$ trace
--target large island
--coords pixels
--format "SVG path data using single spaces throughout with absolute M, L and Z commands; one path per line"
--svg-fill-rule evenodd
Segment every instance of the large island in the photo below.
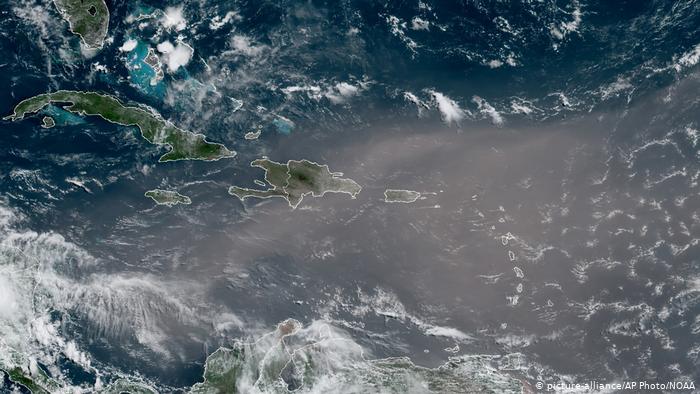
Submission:
M 150 190 L 145 192 L 144 196 L 150 198 L 158 205 L 165 205 L 171 207 L 178 204 L 182 204 L 187 205 L 191 204 L 191 199 L 187 196 L 181 194 L 175 191 L 158 189 Z
M 386 189 L 384 193 L 384 201 L 390 203 L 411 203 L 417 201 L 421 197 L 421 193 L 416 191 L 400 189 Z
M 166 120 L 153 109 L 143 106 L 126 106 L 114 97 L 93 92 L 87 92 L 63 90 L 39 95 L 24 100 L 17 104 L 12 114 L 3 119 L 12 121 L 21 120 L 28 114 L 33 114 L 53 103 L 64 103 L 63 109 L 84 116 L 98 116 L 110 122 L 126 126 L 134 126 L 138 127 L 144 139 L 153 144 L 167 146 L 170 150 L 158 160 L 162 162 L 180 160 L 203 160 L 210 161 L 235 156 L 236 152 L 228 150 L 223 144 L 209 142 L 203 134 L 195 133 L 178 128 Z
M 321 197 L 326 193 L 347 193 L 354 199 L 363 188 L 350 178 L 342 178 L 342 174 L 331 172 L 327 165 L 322 165 L 306 160 L 290 160 L 286 163 L 279 163 L 265 158 L 251 161 L 251 166 L 262 168 L 265 172 L 265 182 L 271 186 L 264 190 L 252 189 L 233 186 L 229 188 L 229 193 L 243 200 L 250 197 L 261 198 L 277 197 L 286 199 L 292 208 L 296 208 L 305 196 Z
M 71 32 L 80 36 L 86 47 L 95 49 L 102 47 L 108 30 L 109 18 L 109 10 L 104 0 L 53 0 L 54 4 L 62 16 L 69 24 Z

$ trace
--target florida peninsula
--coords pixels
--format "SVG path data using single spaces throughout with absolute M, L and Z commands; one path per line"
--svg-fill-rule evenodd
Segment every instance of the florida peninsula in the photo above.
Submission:
M 52 0 L 61 15 L 69 24 L 71 32 L 80 36 L 84 44 L 89 48 L 101 48 L 103 44 L 108 31 L 109 19 L 109 10 L 104 0 Z

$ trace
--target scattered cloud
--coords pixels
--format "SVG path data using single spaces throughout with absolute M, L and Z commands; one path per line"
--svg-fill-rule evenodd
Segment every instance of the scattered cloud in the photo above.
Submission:
M 697 44 L 694 48 L 684 53 L 672 67 L 678 72 L 685 68 L 688 68 L 694 66 L 700 62 L 700 44 Z
M 411 28 L 414 30 L 429 30 L 430 22 L 420 18 L 421 17 L 414 17 L 412 20 Z
M 428 104 L 423 101 L 414 94 L 411 92 L 407 91 L 403 93 L 403 97 L 405 100 L 415 104 L 418 110 L 418 116 L 422 116 L 423 114 L 423 110 L 426 109 L 430 108 Z
M 259 56 L 267 47 L 263 45 L 254 45 L 249 37 L 242 35 L 236 35 L 232 36 L 231 43 L 234 53 L 236 53 L 251 57 Z
M 120 47 L 118 49 L 123 52 L 129 52 L 136 48 L 136 47 L 138 43 L 135 39 L 128 39 L 128 40 L 124 42 L 124 44 Z
M 187 65 L 192 58 L 194 51 L 192 47 L 182 42 L 178 42 L 176 46 L 168 41 L 164 41 L 157 45 L 157 49 L 162 55 L 164 63 L 167 64 L 169 72 L 175 72 L 181 67 Z
M 163 13 L 163 15 L 160 20 L 164 28 L 169 30 L 173 29 L 177 31 L 181 31 L 185 29 L 187 25 L 187 23 L 183 15 L 183 7 L 181 6 L 179 7 L 167 7 Z
M 442 117 L 443 121 L 449 124 L 459 123 L 462 120 L 467 116 L 466 110 L 461 109 L 456 101 L 441 93 L 431 89 L 430 93 Z
M 218 30 L 231 21 L 238 21 L 242 19 L 238 12 L 234 11 L 228 11 L 223 18 L 218 15 L 213 17 L 208 27 L 212 30 Z
M 556 38 L 560 40 L 564 39 L 567 35 L 573 32 L 576 32 L 580 26 L 582 19 L 582 14 L 580 6 L 577 3 L 571 15 L 572 16 L 572 20 L 568 22 L 562 22 L 558 24 L 554 24 L 550 26 L 550 33 Z
M 482 98 L 478 96 L 473 96 L 472 100 L 478 107 L 479 111 L 484 115 L 490 118 L 493 124 L 500 126 L 505 122 L 501 114 L 491 105 L 487 101 Z

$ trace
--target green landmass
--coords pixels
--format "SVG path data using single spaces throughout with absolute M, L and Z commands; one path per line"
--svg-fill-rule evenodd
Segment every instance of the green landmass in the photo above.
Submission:
M 265 198 L 278 197 L 286 199 L 292 208 L 296 208 L 307 194 L 315 197 L 321 197 L 326 193 L 348 193 L 353 199 L 361 191 L 362 187 L 350 178 L 342 178 L 341 174 L 330 172 L 328 165 L 322 165 L 306 160 L 290 160 L 286 163 L 280 163 L 264 158 L 252 161 L 250 166 L 262 168 L 265 172 L 265 181 L 270 187 L 264 190 L 245 188 L 235 186 L 229 187 L 229 193 L 243 200 L 250 197 L 259 198 Z
M 427 368 L 415 365 L 408 357 L 367 360 L 361 347 L 345 337 L 336 335 L 329 331 L 304 328 L 297 320 L 289 319 L 278 325 L 276 330 L 253 341 L 236 340 L 231 348 L 220 348 L 210 355 L 205 362 L 204 381 L 193 386 L 190 393 L 194 394 L 265 393 L 313 392 L 352 393 L 441 393 L 522 393 L 524 384 L 511 372 L 520 369 L 521 358 L 518 354 L 505 356 L 491 355 L 482 355 L 451 357 L 448 362 L 436 368 Z
M 49 377 L 45 372 L 40 369 L 37 376 L 31 376 L 23 371 L 22 368 L 16 367 L 8 370 L 0 368 L 0 372 L 5 372 L 12 383 L 22 386 L 33 394 L 48 394 L 68 392 L 74 392 L 75 387 L 66 387 Z M 159 394 L 156 390 L 147 385 L 120 378 L 105 388 L 94 392 L 102 394 L 122 394 L 126 393 L 133 394 Z
M 55 122 L 54 119 L 48 116 L 44 116 L 42 119 L 42 127 L 45 128 L 51 128 L 55 126 Z
M 104 0 L 53 0 L 54 4 L 64 19 L 68 21 L 71 32 L 80 36 L 84 44 L 90 48 L 102 48 L 107 33 L 109 22 L 109 10 Z
M 524 388 L 520 376 L 526 364 L 522 355 L 517 353 L 506 355 L 468 355 L 452 357 L 444 364 L 436 368 L 427 368 L 415 365 L 408 357 L 368 359 L 366 350 L 344 334 L 323 323 L 315 323 L 305 327 L 296 319 L 287 319 L 277 325 L 276 329 L 254 339 L 237 339 L 228 347 L 220 347 L 206 358 L 203 379 L 188 390 L 189 394 L 239 394 L 256 393 L 287 394 L 291 392 L 306 393 L 387 393 L 395 394 L 412 393 L 440 394 L 461 393 L 522 393 Z M 24 387 L 34 394 L 46 394 L 76 392 L 87 392 L 103 394 L 158 394 L 158 390 L 137 377 L 133 380 L 121 378 L 112 381 L 103 388 L 81 389 L 66 382 L 59 383 L 51 378 L 40 368 L 33 375 L 19 367 L 1 368 L 12 382 Z M 164 393 L 170 390 L 159 390 Z
M 19 367 L 14 367 L 8 369 L 0 368 L 0 371 L 5 372 L 11 382 L 22 386 L 34 394 L 50 394 L 57 391 L 60 387 L 58 383 L 49 377 L 43 370 L 39 369 L 35 377 L 33 376 Z
M 208 394 L 229 393 L 233 394 L 241 392 L 237 385 L 237 381 L 242 375 L 245 357 L 243 347 L 237 346 L 234 348 L 220 348 L 210 355 L 206 360 L 204 376 L 204 382 L 195 384 L 190 391 L 193 394 Z
M 146 192 L 144 196 L 152 199 L 159 205 L 173 206 L 179 204 L 190 204 L 192 199 L 175 191 L 163 190 L 159 189 L 155 189 Z
M 21 101 L 14 109 L 13 113 L 3 119 L 15 121 L 23 119 L 25 115 L 35 113 L 52 103 L 66 103 L 62 108 L 70 112 L 85 116 L 98 116 L 108 121 L 125 126 L 134 126 L 138 127 L 144 139 L 153 144 L 169 147 L 169 151 L 158 159 L 162 162 L 180 160 L 217 160 L 222 158 L 233 157 L 236 153 L 227 149 L 224 145 L 207 141 L 205 135 L 183 130 L 179 128 L 162 118 L 160 114 L 149 108 L 137 106 L 126 106 L 114 97 L 93 92 L 86 92 L 61 90 L 56 92 L 38 95 Z
M 397 189 L 387 189 L 384 193 L 385 198 L 385 202 L 394 203 L 411 203 L 417 201 L 421 197 L 421 193 L 416 191 Z
M 49 394 L 49 392 L 38 384 L 30 377 L 23 372 L 21 368 L 15 368 L 7 372 L 9 379 L 14 383 L 19 384 L 23 386 L 29 390 L 34 394 L 44 393 Z
M 157 394 L 156 390 L 146 385 L 129 381 L 125 379 L 119 379 L 113 383 L 103 390 L 99 391 L 100 394 L 122 394 L 126 393 L 133 394 Z

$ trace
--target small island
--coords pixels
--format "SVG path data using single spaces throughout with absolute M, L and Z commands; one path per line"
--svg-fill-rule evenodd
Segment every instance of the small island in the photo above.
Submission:
M 236 152 L 228 150 L 224 145 L 207 141 L 205 135 L 180 129 L 169 122 L 153 109 L 143 106 L 126 106 L 114 97 L 93 92 L 88 92 L 61 90 L 56 92 L 38 95 L 24 100 L 15 106 L 13 114 L 2 119 L 14 121 L 23 119 L 27 114 L 32 114 L 53 103 L 64 103 L 62 109 L 84 116 L 98 116 L 110 122 L 125 126 L 137 126 L 141 132 L 142 137 L 152 144 L 167 146 L 170 150 L 159 158 L 159 162 L 182 160 L 201 160 L 210 161 L 234 157 Z
M 409 190 L 397 189 L 386 189 L 384 193 L 384 201 L 388 203 L 412 203 L 416 201 L 421 197 L 421 193 L 419 192 Z
M 159 189 L 155 189 L 146 192 L 143 196 L 150 198 L 154 201 L 159 205 L 165 205 L 170 207 L 178 204 L 182 204 L 187 205 L 192 203 L 190 198 L 175 191 L 163 190 Z
M 258 130 L 254 132 L 247 132 L 244 136 L 245 139 L 248 140 L 255 140 L 259 138 L 261 134 L 261 130 Z
M 104 0 L 52 0 L 55 6 L 61 15 L 69 24 L 70 31 L 75 34 L 79 35 L 86 47 L 94 49 L 98 49 L 102 47 L 107 34 L 110 14 L 107 6 Z
M 164 72 L 160 60 L 158 56 L 153 48 L 149 48 L 147 56 L 143 59 L 144 63 L 148 65 L 154 71 L 155 75 L 151 78 L 150 83 L 151 87 L 157 85 L 164 77 Z
M 327 165 L 322 165 L 306 160 L 290 160 L 286 163 L 280 163 L 264 158 L 252 161 L 251 166 L 261 168 L 265 171 L 265 181 L 270 187 L 265 190 L 252 189 L 235 186 L 230 187 L 228 192 L 242 200 L 252 197 L 259 198 L 266 198 L 277 197 L 286 199 L 291 207 L 295 209 L 306 195 L 310 195 L 314 197 L 321 197 L 326 193 L 347 193 L 354 199 L 363 188 L 353 180 L 348 178 L 342 178 L 342 174 L 331 172 Z
M 52 128 L 56 125 L 55 121 L 52 117 L 48 116 L 44 116 L 42 120 L 42 124 L 41 127 L 44 128 Z

